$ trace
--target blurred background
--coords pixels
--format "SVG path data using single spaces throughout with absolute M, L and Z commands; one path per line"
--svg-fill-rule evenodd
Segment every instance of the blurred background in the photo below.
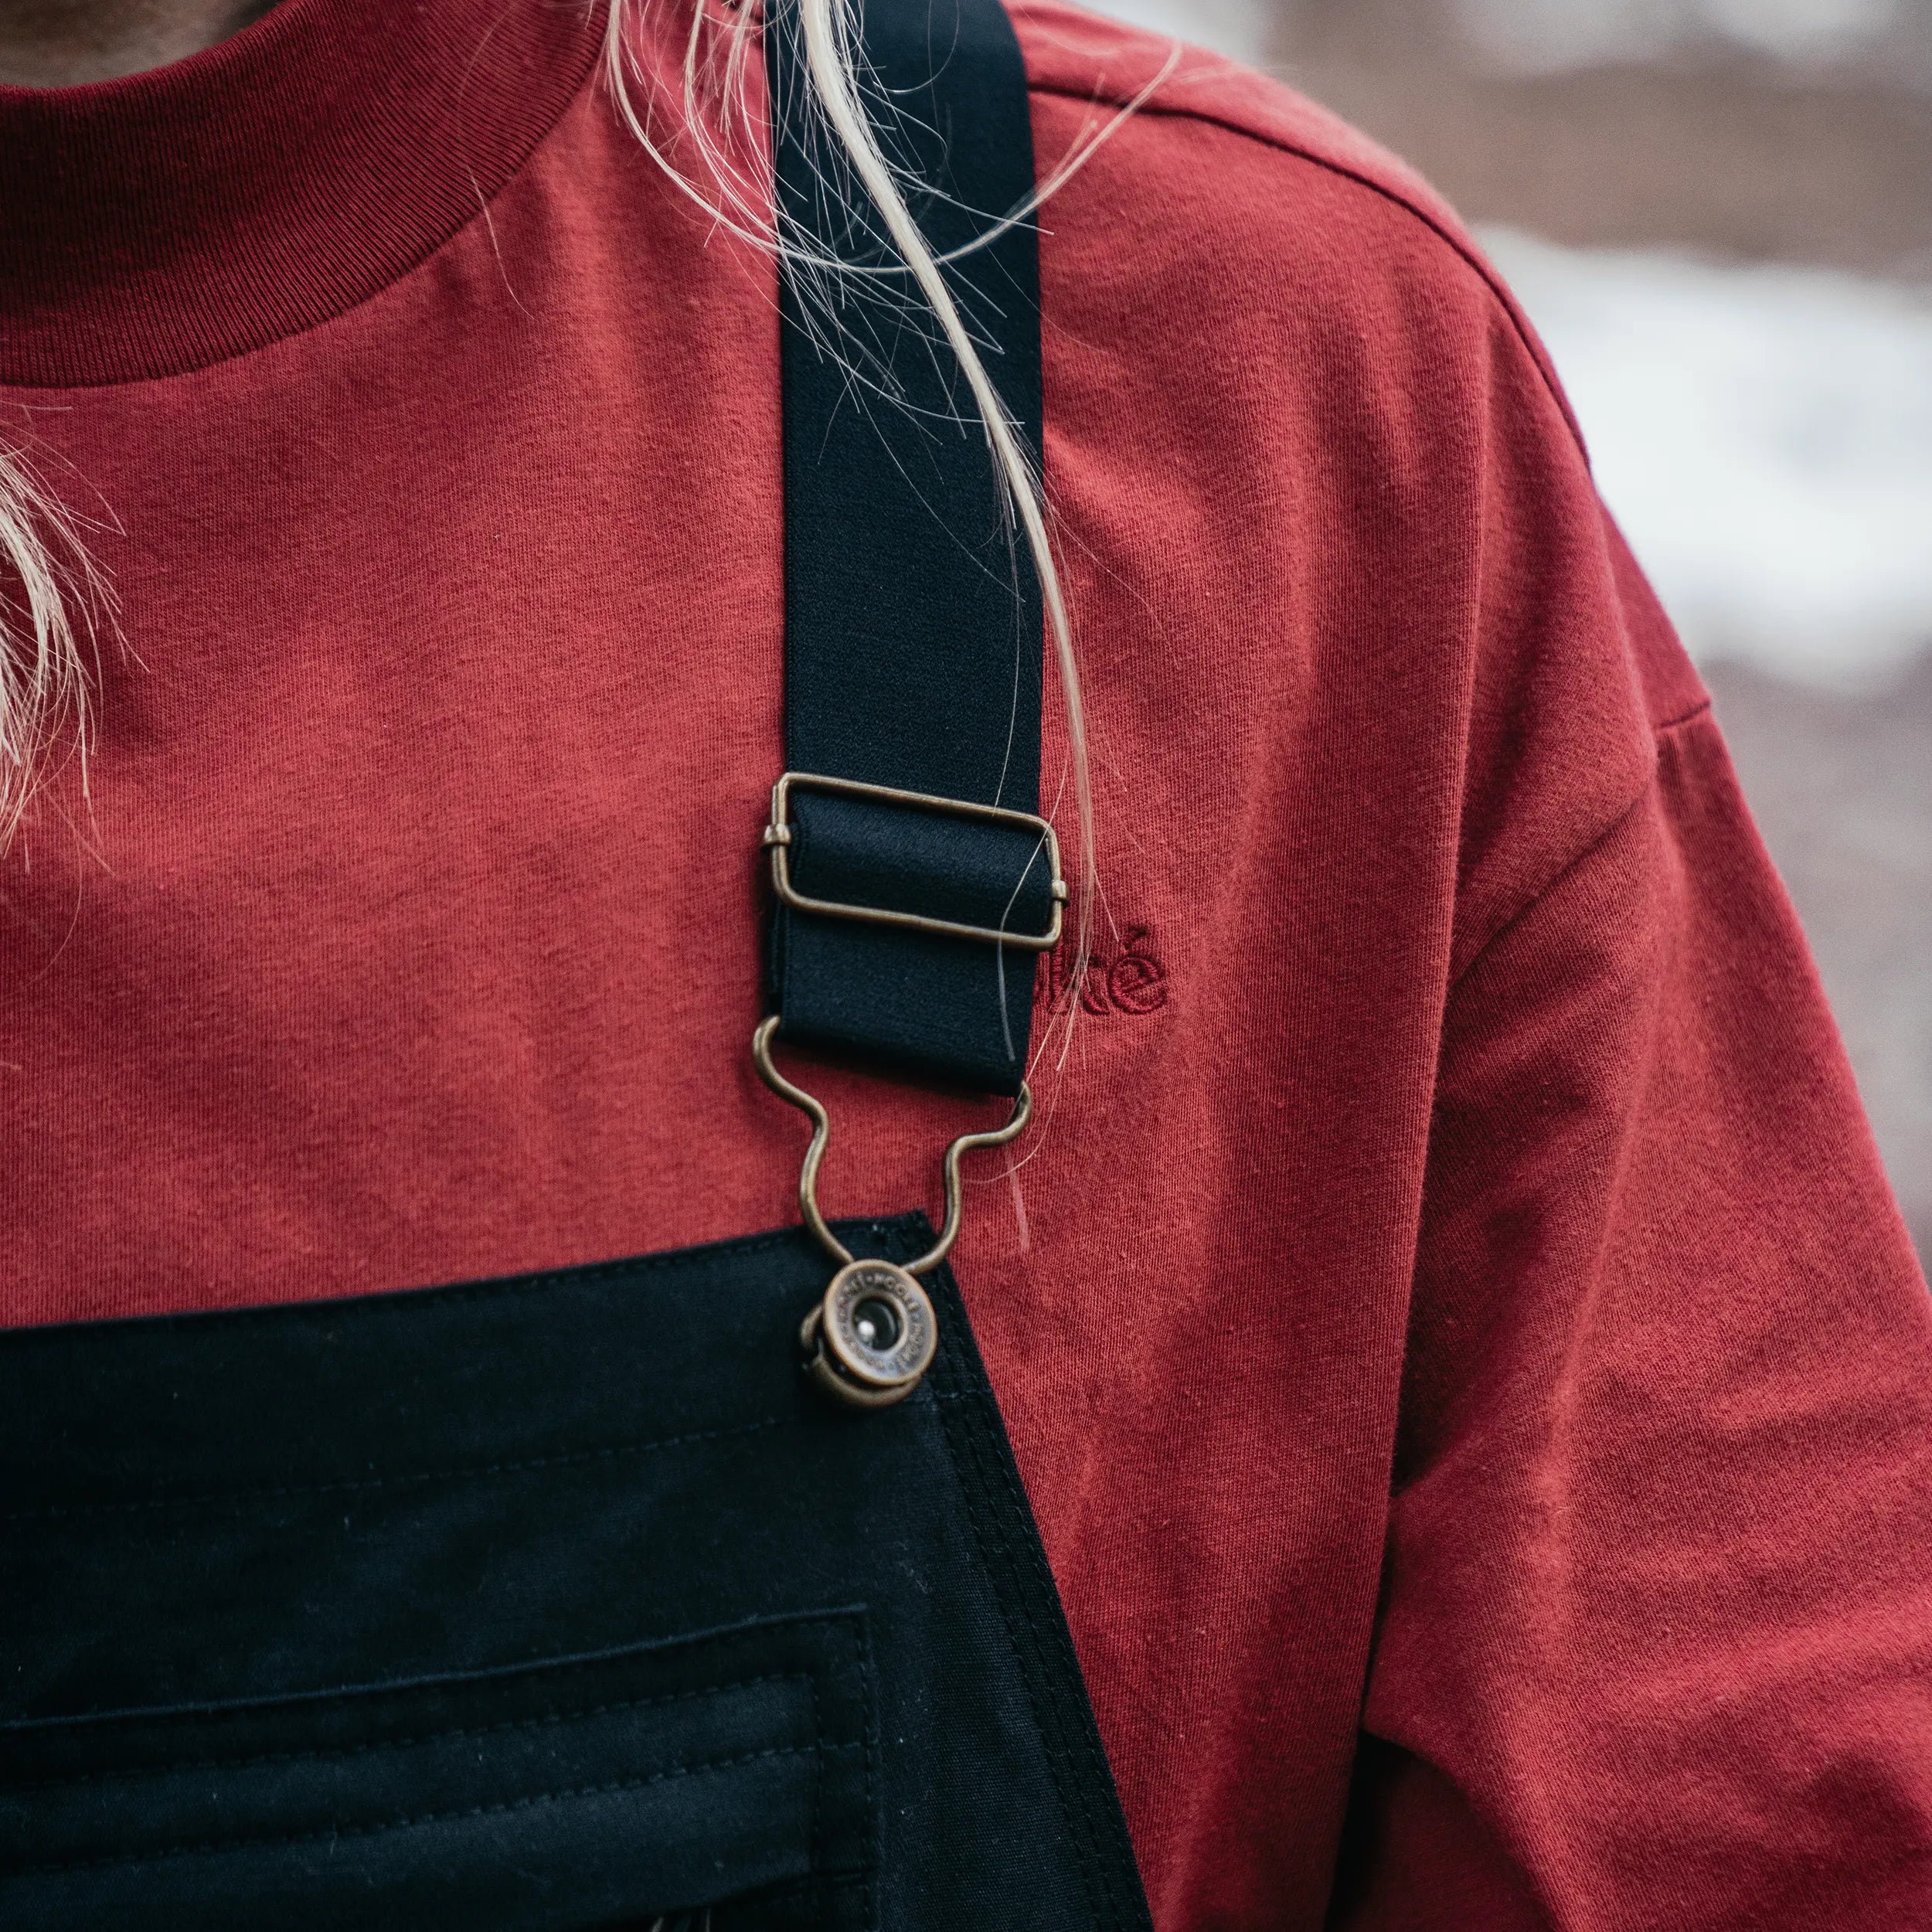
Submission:
M 1458 206 L 1512 281 L 1554 355 L 1589 439 L 1599 482 L 1700 665 L 1763 830 L 1808 929 L 1920 1256 L 1932 1262 L 1932 0 L 1099 0 L 1105 10 L 1273 70 L 1408 158 Z

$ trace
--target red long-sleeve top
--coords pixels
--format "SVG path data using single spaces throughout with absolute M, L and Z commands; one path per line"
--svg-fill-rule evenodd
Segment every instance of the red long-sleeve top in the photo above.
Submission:
M 1576 430 L 1534 336 L 1451 216 L 1397 164 L 1286 90 L 1193 55 L 1056 196 L 1043 219 L 1047 474 L 1087 686 L 1104 898 L 1094 962 L 1042 973 L 1039 1125 L 1015 1172 L 975 1186 L 957 1264 L 1066 1604 L 1161 1930 L 1922 1928 L 1932 1917 L 1932 1313 L 1793 916 L 1748 820 L 1704 692 L 1597 501 Z M 597 21 L 535 0 L 287 0 L 233 41 L 161 73 L 50 94 L 0 90 L 0 422 L 77 512 L 118 600 L 86 798 L 70 761 L 0 869 L 0 1131 L 5 1320 L 23 1324 L 400 1289 L 686 1244 L 790 1221 L 802 1130 L 753 1077 L 763 805 L 781 760 L 780 420 L 773 268 L 681 199 L 620 126 L 594 74 Z M 897 1210 L 931 1193 L 934 1152 L 972 1107 L 829 1073 L 834 1209 Z M 1159 68 L 1165 48 L 1054 4 L 1019 12 L 1043 172 Z M 1046 768 L 1066 825 L 1064 721 L 1053 715 Z M 682 23 L 646 30 L 646 60 L 674 60 Z

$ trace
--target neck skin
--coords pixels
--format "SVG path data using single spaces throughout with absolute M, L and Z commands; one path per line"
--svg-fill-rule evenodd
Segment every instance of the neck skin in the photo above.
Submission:
M 0 83 L 36 88 L 54 88 L 117 78 L 179 60 L 224 40 L 268 10 L 274 0 L 0 0 Z

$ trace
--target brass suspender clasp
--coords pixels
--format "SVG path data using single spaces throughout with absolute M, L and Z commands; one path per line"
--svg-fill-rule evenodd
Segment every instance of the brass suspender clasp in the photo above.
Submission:
M 1060 941 L 1070 889 L 1061 872 L 1059 844 L 1051 822 L 1041 815 L 854 781 L 789 770 L 778 778 L 773 789 L 770 818 L 761 842 L 770 852 L 773 889 L 781 901 L 794 910 L 852 921 L 941 935 L 1035 952 L 1050 951 Z M 889 908 L 816 898 L 800 892 L 791 880 L 789 852 L 795 833 L 789 807 L 794 791 L 812 792 L 886 804 L 1031 833 L 1044 853 L 1049 871 L 1050 913 L 1045 930 L 1030 933 L 957 922 Z
M 924 1255 L 902 1266 L 883 1260 L 855 1259 L 827 1224 L 818 1205 L 816 1182 L 829 1138 L 829 1118 L 823 1104 L 778 1072 L 770 1049 L 780 1021 L 775 1016 L 765 1019 L 754 1032 L 752 1049 L 755 1067 L 770 1089 L 811 1117 L 815 1130 L 800 1172 L 799 1199 L 804 1224 L 839 1267 L 820 1304 L 807 1317 L 801 1332 L 810 1371 L 821 1385 L 842 1400 L 860 1406 L 887 1406 L 910 1393 L 931 1363 L 937 1346 L 937 1325 L 931 1301 L 917 1279 L 941 1264 L 956 1241 L 962 1216 L 961 1157 L 971 1149 L 1005 1145 L 1025 1130 L 1031 1115 L 1030 1092 L 1022 1083 L 1009 1120 L 998 1129 L 960 1135 L 943 1155 L 945 1213 L 937 1239 Z

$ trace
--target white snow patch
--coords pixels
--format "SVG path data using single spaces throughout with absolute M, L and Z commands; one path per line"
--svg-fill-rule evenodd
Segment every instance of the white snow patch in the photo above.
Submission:
M 1455 0 L 1455 13 L 1470 40 L 1505 66 L 1534 71 L 1557 70 L 1613 62 L 1655 60 L 1681 46 L 1725 41 L 1792 62 L 1831 61 L 1869 46 L 1898 23 L 1900 0 Z
M 1746 658 L 1778 674 L 1842 686 L 1877 684 L 1932 643 L 1932 293 L 1808 269 L 1723 265 L 1665 253 L 1578 251 L 1499 230 L 1482 236 L 1548 345 L 1585 431 L 1600 487 L 1695 655 Z
M 1269 32 L 1275 10 L 1270 0 L 1099 0 L 1098 10 L 1129 25 L 1203 47 L 1253 66 L 1265 58 Z

